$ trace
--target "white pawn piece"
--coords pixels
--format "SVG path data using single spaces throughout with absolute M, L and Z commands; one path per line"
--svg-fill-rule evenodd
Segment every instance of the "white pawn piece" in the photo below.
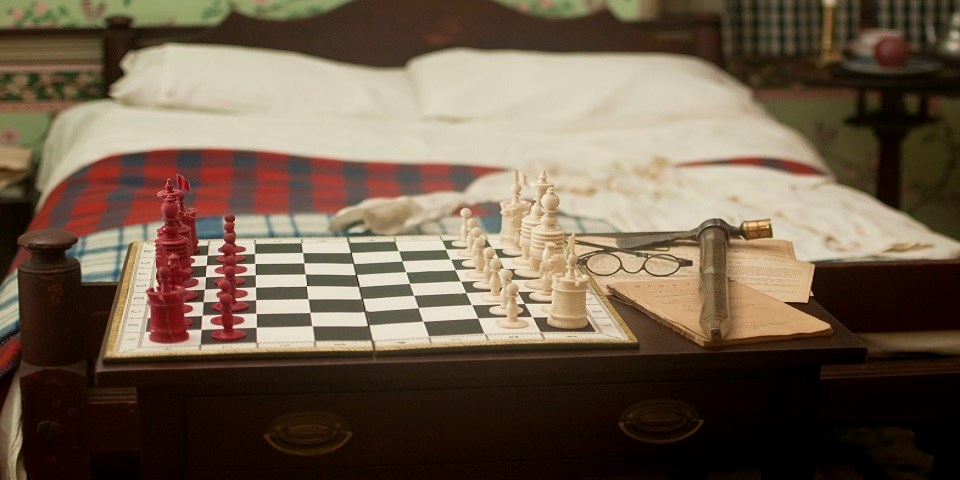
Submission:
M 485 290 L 490 288 L 490 283 L 492 271 L 490 264 L 495 257 L 497 251 L 492 247 L 489 246 L 482 249 L 482 261 L 483 267 L 482 271 L 483 279 L 473 284 L 474 288 Z
M 499 273 L 501 287 L 500 294 L 500 305 L 496 305 L 490 308 L 490 313 L 494 315 L 503 316 L 507 315 L 506 309 L 507 305 L 505 291 L 507 287 L 512 283 L 513 272 L 510 269 L 502 268 Z
M 497 319 L 497 325 L 502 328 L 515 329 L 524 328 L 528 326 L 528 322 L 524 320 L 519 319 L 520 308 L 517 299 L 519 295 L 519 285 L 512 283 L 505 288 L 505 297 L 507 298 L 506 311 L 506 318 Z
M 567 273 L 564 277 L 554 276 L 552 299 L 547 320 L 548 325 L 563 329 L 579 329 L 588 326 L 586 303 L 586 298 L 588 286 L 588 279 L 579 272 L 576 267 L 576 257 L 573 253 L 567 257 Z
M 489 292 L 482 295 L 480 300 L 487 302 L 493 302 L 500 303 L 501 299 L 501 287 L 500 272 L 502 269 L 502 265 L 501 260 L 495 257 L 490 260 L 487 270 L 489 274 Z
M 485 256 L 485 246 L 487 242 L 486 238 L 482 235 L 474 239 L 474 258 L 472 262 L 474 269 L 466 273 L 469 278 L 477 278 L 481 279 L 484 278 L 484 273 L 487 264 Z
M 468 246 L 467 241 L 467 237 L 471 228 L 468 224 L 468 222 L 471 218 L 472 212 L 469 208 L 462 208 L 459 213 L 461 218 L 460 239 L 452 241 L 452 246 L 460 248 L 464 248 Z
M 483 234 L 483 230 L 479 226 L 479 221 L 474 218 L 468 219 L 468 225 L 472 225 L 468 233 L 466 240 L 467 243 L 466 247 L 458 252 L 458 257 L 468 258 L 472 258 L 474 255 L 473 247 L 475 238 Z M 471 266 L 473 265 L 465 265 L 466 266 Z
M 530 261 L 528 269 L 519 269 L 515 274 L 528 278 L 539 277 L 539 267 L 546 242 L 552 242 L 556 245 L 562 245 L 565 236 L 563 231 L 557 224 L 557 210 L 560 201 L 551 186 L 540 200 L 542 212 L 540 223 L 531 230 L 531 237 L 529 251 L 529 257 Z

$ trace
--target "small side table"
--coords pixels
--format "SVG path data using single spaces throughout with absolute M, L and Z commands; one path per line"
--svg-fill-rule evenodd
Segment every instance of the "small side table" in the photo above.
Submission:
M 872 128 L 880 146 L 876 195 L 882 202 L 895 208 L 900 208 L 901 174 L 901 153 L 903 138 L 915 128 L 938 120 L 929 114 L 929 101 L 931 96 L 960 95 L 960 69 L 948 68 L 933 74 L 918 76 L 874 76 L 848 71 L 838 64 L 826 68 L 813 70 L 803 81 L 806 86 L 840 87 L 856 89 L 857 93 L 856 113 L 845 120 L 847 124 Z M 879 92 L 881 101 L 878 108 L 871 109 L 867 106 L 866 97 L 868 92 Z M 907 110 L 904 97 L 911 94 L 919 95 L 920 101 L 916 111 Z

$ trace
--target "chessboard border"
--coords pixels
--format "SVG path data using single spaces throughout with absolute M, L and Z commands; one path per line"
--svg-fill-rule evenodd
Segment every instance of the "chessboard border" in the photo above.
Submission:
M 136 258 L 141 249 L 141 245 L 154 242 L 140 240 L 129 244 L 110 317 L 108 334 L 105 339 L 103 362 L 124 362 L 189 360 L 199 358 L 220 360 L 262 358 L 310 358 L 352 356 L 404 355 L 433 352 L 476 352 L 493 350 L 500 351 L 519 351 L 604 348 L 637 348 L 639 343 L 633 331 L 626 323 L 592 276 L 580 268 L 581 272 L 587 277 L 592 291 L 610 315 L 625 338 L 621 339 L 612 339 L 608 342 L 592 339 L 546 339 L 535 342 L 517 342 L 506 340 L 495 340 L 452 342 L 441 344 L 386 345 L 378 347 L 372 340 L 369 346 L 353 346 L 333 347 L 327 349 L 288 347 L 229 347 L 219 351 L 213 349 L 189 351 L 174 351 L 160 350 L 148 352 L 125 353 L 118 351 L 118 342 L 123 325 L 124 310 L 129 299 L 137 263 Z M 401 235 L 383 236 L 388 238 L 427 237 L 445 238 L 453 235 L 435 234 L 419 235 Z M 255 237 L 250 240 L 267 240 L 274 242 L 285 240 L 304 240 L 296 237 L 275 238 L 271 237 Z M 342 238 L 347 242 L 351 236 L 328 238 Z M 277 357 L 265 357 L 274 353 Z M 206 240 L 212 243 L 216 239 Z

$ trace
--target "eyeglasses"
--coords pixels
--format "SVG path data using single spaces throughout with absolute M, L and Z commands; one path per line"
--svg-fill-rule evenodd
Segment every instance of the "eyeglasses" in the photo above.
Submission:
M 621 271 L 630 274 L 636 274 L 644 271 L 652 276 L 663 277 L 674 275 L 681 267 L 694 265 L 691 260 L 680 258 L 670 254 L 662 253 L 654 254 L 605 246 L 577 240 L 577 243 L 587 246 L 602 249 L 579 256 L 578 262 L 586 268 L 592 274 L 600 276 L 611 276 Z M 622 258 L 614 252 L 620 253 L 644 259 L 637 270 L 630 270 L 624 266 Z

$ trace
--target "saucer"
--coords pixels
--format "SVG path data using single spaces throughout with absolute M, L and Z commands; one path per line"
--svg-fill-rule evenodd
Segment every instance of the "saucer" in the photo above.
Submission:
M 841 66 L 850 71 L 866 75 L 879 76 L 891 76 L 889 77 L 920 75 L 934 73 L 941 70 L 944 66 L 943 62 L 939 60 L 930 58 L 914 57 L 909 58 L 906 65 L 902 67 L 888 67 L 879 65 L 873 58 L 868 58 L 860 57 L 845 60 L 841 62 Z

